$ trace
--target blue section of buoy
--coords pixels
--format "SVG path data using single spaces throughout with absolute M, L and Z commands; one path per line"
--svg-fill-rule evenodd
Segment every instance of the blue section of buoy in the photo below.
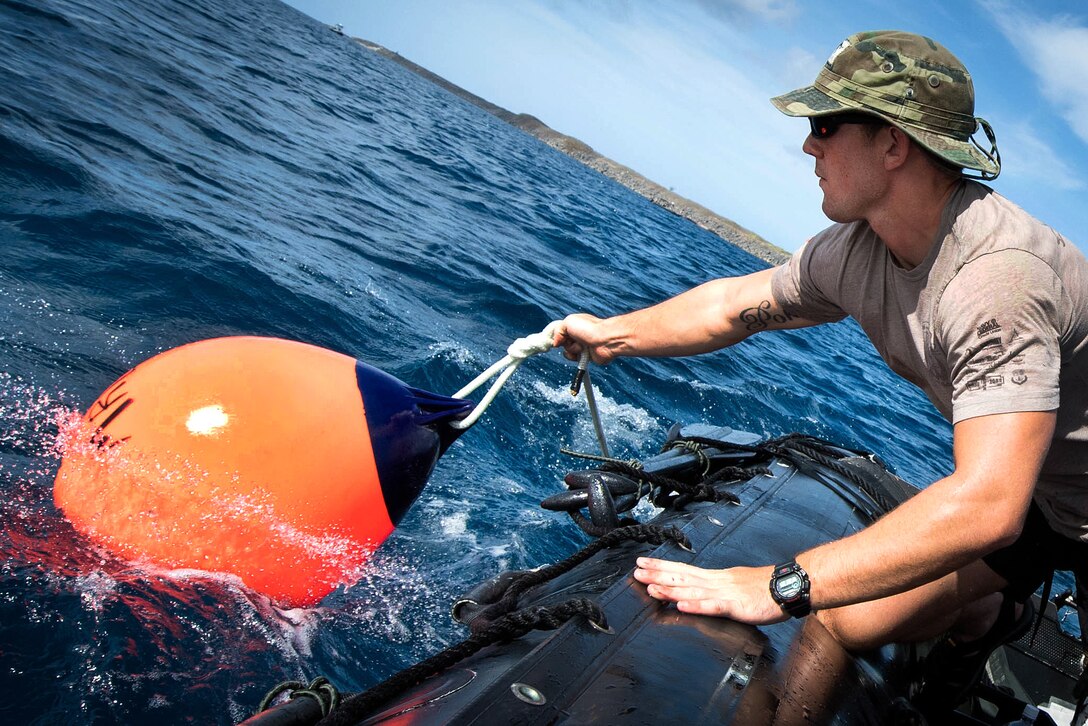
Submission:
M 470 400 L 448 397 L 411 387 L 385 372 L 357 361 L 356 374 L 358 386 L 363 398 L 365 413 L 380 484 L 390 519 L 396 525 L 421 492 L 439 457 L 463 431 L 445 424 L 465 417 L 476 405 Z

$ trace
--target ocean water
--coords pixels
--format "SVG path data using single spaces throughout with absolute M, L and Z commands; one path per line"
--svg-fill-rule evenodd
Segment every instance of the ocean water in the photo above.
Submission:
M 327 675 L 344 690 L 360 690 L 465 636 L 446 614 L 454 596 L 501 569 L 531 567 L 562 558 L 585 542 L 574 527 L 537 507 L 579 463 L 559 454 L 560 445 L 590 451 L 596 446 L 582 403 L 568 396 L 571 366 L 555 352 L 526 362 L 482 420 L 445 454 L 421 498 L 354 585 L 332 594 L 314 609 L 283 611 L 228 576 L 163 570 L 115 558 L 75 532 L 51 502 L 59 421 L 85 409 L 119 374 L 158 351 L 220 335 L 259 334 L 306 341 L 357 357 L 418 387 L 449 395 L 503 355 L 509 342 L 575 310 L 609 314 L 649 304 L 710 278 L 759 270 L 764 264 L 282 4 L 266 0 L 0 0 L 0 549 L 0 717 L 6 723 L 233 723 L 248 716 L 267 690 L 281 680 Z M 682 360 L 624 360 L 594 373 L 609 442 L 622 457 L 653 454 L 672 422 L 716 421 L 771 437 L 799 430 L 877 452 L 905 478 L 923 485 L 949 471 L 949 429 L 917 391 L 887 371 L 855 325 L 846 322 L 818 329 L 760 336 L 726 352 Z

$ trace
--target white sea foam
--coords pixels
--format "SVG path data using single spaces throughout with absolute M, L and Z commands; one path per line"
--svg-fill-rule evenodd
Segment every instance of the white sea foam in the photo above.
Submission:
M 452 361 L 463 366 L 470 368 L 479 364 L 479 360 L 470 348 L 456 341 L 439 341 L 429 345 L 428 349 L 431 358 L 439 358 Z
M 602 394 L 599 389 L 594 389 L 595 399 L 606 439 L 610 443 L 620 443 L 638 449 L 644 444 L 649 436 L 657 431 L 659 424 L 656 418 L 646 410 L 628 403 L 620 403 L 609 395 Z M 549 385 L 537 380 L 532 391 L 561 410 L 578 414 L 572 433 L 571 447 L 586 450 L 594 450 L 597 445 L 595 432 L 584 393 L 577 397 L 572 397 L 568 388 Z
M 440 523 L 443 534 L 452 537 L 459 537 L 464 535 L 467 530 L 468 512 L 455 512 L 455 513 L 442 517 Z

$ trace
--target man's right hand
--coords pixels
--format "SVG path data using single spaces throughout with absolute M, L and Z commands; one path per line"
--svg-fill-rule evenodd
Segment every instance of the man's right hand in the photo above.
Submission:
M 564 356 L 571 360 L 578 360 L 584 350 L 589 350 L 591 360 L 598 365 L 608 364 L 616 357 L 616 353 L 609 349 L 609 340 L 606 334 L 605 326 L 608 320 L 584 313 L 576 313 L 566 317 L 552 339 L 555 347 L 562 347 Z

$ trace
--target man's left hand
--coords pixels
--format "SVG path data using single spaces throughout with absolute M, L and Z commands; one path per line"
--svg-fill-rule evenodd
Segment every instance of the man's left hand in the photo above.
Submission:
M 675 602 L 679 610 L 690 613 L 726 617 L 740 622 L 758 625 L 781 622 L 790 618 L 770 595 L 769 585 L 773 567 L 738 567 L 721 570 L 705 569 L 678 562 L 639 557 L 634 575 L 635 579 L 647 585 L 647 592 L 656 599 Z

